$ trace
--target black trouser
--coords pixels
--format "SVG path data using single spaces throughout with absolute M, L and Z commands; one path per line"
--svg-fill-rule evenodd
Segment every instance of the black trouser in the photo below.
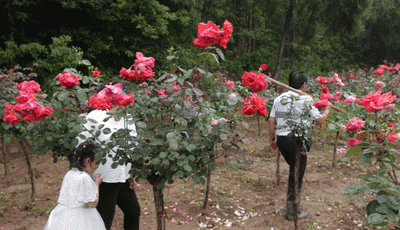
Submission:
M 97 206 L 97 209 L 101 216 L 105 224 L 107 230 L 110 230 L 112 223 L 114 218 L 116 205 L 123 211 L 124 215 L 124 230 L 135 230 L 139 229 L 140 206 L 135 192 L 133 189 L 130 189 L 130 184 L 127 180 L 125 183 L 108 183 L 104 182 L 100 184 L 99 191 L 99 202 Z
M 290 168 L 288 185 L 288 189 L 287 200 L 290 201 L 294 201 L 295 185 L 295 167 L 296 153 L 300 154 L 300 166 L 298 178 L 298 187 L 299 191 L 301 191 L 303 179 L 307 163 L 307 155 L 302 153 L 305 153 L 303 142 L 300 138 L 292 136 L 277 136 L 277 145 L 285 160 L 289 164 Z M 306 151 L 308 152 L 311 146 L 306 145 Z

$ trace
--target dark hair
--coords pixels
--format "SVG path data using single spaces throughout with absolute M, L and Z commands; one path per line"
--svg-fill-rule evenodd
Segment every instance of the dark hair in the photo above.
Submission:
M 83 171 L 84 161 L 84 159 L 88 158 L 91 160 L 89 161 L 94 161 L 96 150 L 96 149 L 100 148 L 100 145 L 96 143 L 92 139 L 88 139 L 77 147 L 76 148 L 73 155 L 73 158 L 71 163 L 71 167 L 76 167 L 78 170 Z
M 303 85 L 303 84 L 308 82 L 308 79 L 309 77 L 305 72 L 301 71 L 292 71 L 289 76 L 289 86 L 296 89 L 300 89 Z

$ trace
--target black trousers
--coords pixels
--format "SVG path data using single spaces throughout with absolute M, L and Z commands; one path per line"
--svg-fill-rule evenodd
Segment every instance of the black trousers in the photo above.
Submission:
M 302 139 L 297 137 L 291 136 L 277 136 L 277 145 L 285 160 L 289 165 L 290 169 L 289 174 L 288 188 L 287 201 L 294 201 L 295 185 L 295 166 L 296 154 L 300 154 L 300 166 L 298 178 L 298 187 L 299 191 L 301 191 L 303 179 L 307 163 L 307 154 L 303 154 L 311 148 L 308 145 L 304 146 Z
M 124 215 L 124 230 L 138 230 L 139 228 L 140 207 L 135 191 L 129 188 L 130 184 L 127 180 L 125 183 L 108 183 L 104 182 L 100 184 L 99 191 L 99 202 L 97 206 L 97 209 L 101 216 L 105 224 L 107 230 L 110 230 L 114 218 L 116 205 L 123 211 Z

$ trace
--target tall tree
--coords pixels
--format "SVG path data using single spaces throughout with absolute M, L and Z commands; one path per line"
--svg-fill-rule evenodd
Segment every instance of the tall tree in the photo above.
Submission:
M 282 36 L 279 53 L 277 60 L 275 71 L 273 75 L 274 80 L 275 79 L 279 79 L 283 60 L 284 54 L 287 38 L 289 35 L 289 33 L 290 25 L 293 19 L 294 4 L 294 0 L 290 0 L 288 9 L 287 9 L 286 13 L 286 17 L 283 31 Z

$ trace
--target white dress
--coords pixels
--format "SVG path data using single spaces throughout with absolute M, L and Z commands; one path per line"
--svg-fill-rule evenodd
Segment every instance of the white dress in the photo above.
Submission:
M 89 208 L 86 203 L 95 201 L 97 199 L 98 189 L 94 182 L 88 174 L 73 167 L 65 176 L 63 180 L 58 201 L 58 205 L 53 209 L 43 230 L 101 230 L 106 229 L 102 219 L 96 208 Z

